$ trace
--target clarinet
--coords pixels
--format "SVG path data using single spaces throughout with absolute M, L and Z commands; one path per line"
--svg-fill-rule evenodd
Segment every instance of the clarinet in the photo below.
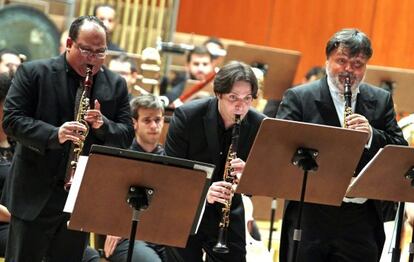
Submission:
M 83 87 L 82 93 L 77 106 L 75 122 L 76 120 L 86 126 L 87 130 L 85 131 L 78 131 L 78 133 L 82 135 L 86 138 L 89 132 L 89 124 L 86 122 L 85 117 L 87 112 L 90 108 L 90 92 L 93 82 L 92 73 L 93 65 L 86 65 L 86 74 L 82 85 Z M 69 158 L 69 165 L 66 173 L 65 180 L 64 188 L 67 192 L 70 190 L 76 169 L 79 158 L 84 146 L 84 141 L 80 141 L 77 143 L 73 143 L 71 147 L 71 154 Z
M 238 138 L 239 140 L 240 128 L 241 116 L 237 114 L 235 116 L 235 124 L 232 131 L 232 140 L 228 152 L 223 176 L 223 180 L 232 184 L 232 193 L 231 197 L 233 196 L 233 186 L 235 182 L 235 177 L 231 174 L 233 170 L 230 163 L 232 160 L 237 158 Z M 213 247 L 213 251 L 219 253 L 228 253 L 229 249 L 227 246 L 227 231 L 229 226 L 230 220 L 230 210 L 232 201 L 232 197 L 224 205 L 221 211 L 222 216 L 219 225 L 219 230 L 217 244 Z
M 350 77 L 348 74 L 345 78 L 344 83 L 344 98 L 345 102 L 344 113 L 344 125 L 343 125 L 346 129 L 348 126 L 346 121 L 346 117 L 353 114 L 352 105 L 352 94 Z

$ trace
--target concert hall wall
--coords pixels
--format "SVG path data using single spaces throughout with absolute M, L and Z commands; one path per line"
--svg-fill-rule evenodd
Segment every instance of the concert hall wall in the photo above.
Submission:
M 414 10 L 414 1 L 408 0 L 350 0 L 346 1 L 334 0 L 239 0 L 235 1 L 211 0 L 206 1 L 180 0 L 180 7 L 177 24 L 177 31 L 205 35 L 213 35 L 218 37 L 241 40 L 250 43 L 300 51 L 302 56 L 295 79 L 295 84 L 300 82 L 307 69 L 315 65 L 324 65 L 325 61 L 324 49 L 327 41 L 333 33 L 342 28 L 357 27 L 369 35 L 375 52 L 369 64 L 407 68 L 414 68 L 414 59 L 411 54 L 414 50 L 414 36 L 411 32 L 410 25 L 414 24 L 414 17 L 409 10 Z

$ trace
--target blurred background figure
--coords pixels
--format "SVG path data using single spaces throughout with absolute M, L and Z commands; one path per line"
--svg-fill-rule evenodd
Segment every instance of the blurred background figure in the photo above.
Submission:
M 137 84 L 137 79 L 138 75 L 136 63 L 130 58 L 125 54 L 121 54 L 120 56 L 117 56 L 111 59 L 108 65 L 108 68 L 112 71 L 119 74 L 120 75 L 126 80 L 128 87 L 128 91 L 130 96 L 130 100 L 133 96 L 141 95 L 144 90 L 141 89 Z
M 6 184 L 6 180 L 9 175 L 10 171 L 11 162 L 14 150 L 14 144 L 8 138 L 0 124 L 0 191 L 0 196 L 7 197 L 7 189 L 4 190 Z M 4 257 L 5 253 L 9 229 L 10 213 L 6 207 L 1 204 L 0 207 L 0 256 Z M 0 73 L 0 119 L 3 119 L 3 108 L 4 100 L 7 94 L 9 88 L 11 84 L 11 78 L 8 72 L 3 72 L 5 73 Z
M 118 45 L 112 42 L 112 36 L 114 31 L 117 24 L 116 11 L 114 7 L 108 4 L 99 4 L 95 6 L 93 14 L 95 16 L 102 21 L 105 26 L 107 30 L 108 37 L 107 42 L 107 46 L 108 50 L 117 51 L 123 51 Z
M 210 52 L 212 59 L 213 68 L 218 67 L 223 63 L 224 57 L 225 57 L 227 53 L 225 48 L 224 45 L 219 38 L 213 37 L 209 37 L 203 44 L 207 49 Z
M 178 78 L 174 81 L 174 85 L 166 94 L 170 102 L 175 101 L 181 95 L 185 88 L 188 79 L 201 81 L 205 81 L 209 75 L 213 73 L 214 69 L 212 61 L 212 56 L 205 46 L 196 46 L 193 50 L 188 53 L 185 68 L 185 75 L 181 76 L 177 76 Z
M 66 30 L 62 32 L 60 37 L 59 48 L 59 53 L 61 54 L 65 52 L 66 50 L 66 41 L 69 35 L 69 30 Z
M 317 66 L 313 66 L 315 67 L 310 68 L 303 78 L 302 83 L 303 84 L 307 83 L 320 79 L 326 75 L 325 69 L 323 67 Z M 270 99 L 272 100 L 268 100 L 266 105 L 263 110 L 263 113 L 269 117 L 276 117 L 276 115 L 279 105 L 281 101 L 274 99 Z
M 0 52 L 0 73 L 7 73 L 13 76 L 18 67 L 21 63 L 22 61 L 19 55 L 20 54 L 15 51 L 10 49 L 1 49 Z

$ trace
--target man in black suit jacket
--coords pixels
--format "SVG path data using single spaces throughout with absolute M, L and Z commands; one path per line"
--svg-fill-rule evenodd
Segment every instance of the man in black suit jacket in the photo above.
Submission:
M 237 153 L 237 159 L 231 161 L 231 166 L 234 170 L 231 175 L 239 175 L 243 171 L 244 165 L 257 132 L 264 115 L 250 109 L 251 102 L 257 95 L 257 81 L 252 70 L 248 65 L 238 62 L 231 62 L 222 68 L 218 73 L 214 81 L 214 90 L 216 97 L 192 101 L 176 109 L 169 126 L 165 148 L 166 155 L 215 164 L 216 168 L 207 194 L 206 205 L 199 230 L 196 235 L 189 236 L 186 248 L 182 249 L 175 249 L 175 254 L 183 260 L 193 262 L 202 261 L 202 248 L 207 254 L 207 261 L 245 261 L 245 245 L 244 212 L 240 194 L 235 194 L 232 200 L 228 237 L 228 244 L 230 252 L 226 254 L 213 253 L 212 248 L 216 244 L 222 205 L 231 198 L 231 183 L 223 181 L 224 168 L 228 150 L 231 142 L 232 130 L 234 123 L 235 114 L 239 114 L 242 118 Z
M 364 33 L 355 29 L 345 29 L 336 33 L 328 42 L 326 48 L 326 60 L 327 77 L 317 81 L 287 90 L 284 96 L 277 115 L 278 118 L 342 127 L 345 120 L 348 128 L 367 132 L 369 136 L 359 163 L 355 171 L 355 175 L 366 165 L 379 149 L 388 144 L 407 145 L 396 122 L 391 94 L 379 88 L 371 86 L 362 82 L 366 69 L 366 65 L 372 54 L 371 42 Z M 303 230 L 298 253 L 298 261 L 379 261 L 385 237 L 384 233 L 381 202 L 359 198 L 351 199 L 345 197 L 341 207 L 313 204 L 304 204 L 302 222 Z M 293 233 L 298 213 L 298 202 L 290 201 L 286 207 L 283 221 L 280 259 L 284 262 L 291 261 L 293 244 Z M 344 82 L 346 77 L 350 78 L 352 93 L 352 108 L 354 113 L 344 119 Z
M 72 143 L 85 142 L 82 154 L 87 155 L 92 144 L 100 144 L 127 148 L 132 141 L 134 132 L 130 116 L 127 90 L 125 80 L 102 66 L 106 50 L 106 36 L 104 24 L 95 17 L 84 16 L 76 19 L 71 25 L 65 54 L 55 58 L 24 63 L 17 71 L 11 87 L 5 101 L 3 127 L 7 134 L 18 142 L 12 164 L 8 198 L 4 202 L 11 212 L 10 232 L 6 255 L 7 261 L 41 261 L 45 258 L 49 261 L 80 261 L 86 241 L 86 233 L 68 230 L 66 225 L 70 215 L 62 212 L 68 194 L 63 188 Z M 86 71 L 86 65 L 92 65 L 93 83 L 90 98 L 91 109 L 86 112 L 85 120 L 89 126 L 89 133 L 86 137 L 79 132 L 86 130 L 87 126 L 75 120 L 75 99 L 83 83 Z

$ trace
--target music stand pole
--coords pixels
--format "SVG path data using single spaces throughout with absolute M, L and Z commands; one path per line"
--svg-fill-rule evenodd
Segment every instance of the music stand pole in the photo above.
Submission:
M 294 241 L 292 262 L 295 262 L 297 259 L 297 255 L 302 233 L 301 226 L 302 213 L 306 190 L 307 179 L 308 175 L 308 171 L 317 171 L 318 166 L 315 160 L 318 155 L 318 151 L 313 149 L 303 148 L 298 148 L 292 160 L 292 163 L 300 168 L 304 171 L 302 183 L 301 194 L 299 204 L 299 213 L 297 219 L 296 227 L 294 230 L 293 239 Z
M 270 225 L 269 234 L 268 247 L 268 251 L 270 251 L 271 250 L 272 238 L 273 233 L 274 229 L 274 222 L 277 202 L 276 198 L 273 198 L 271 204 L 271 208 Z
M 395 239 L 394 248 L 393 246 L 391 262 L 398 262 L 400 261 L 401 253 L 400 242 L 401 244 L 401 235 L 402 227 L 404 216 L 404 211 L 405 203 L 403 202 L 399 202 L 399 204 L 397 216 L 397 225 Z
M 133 208 L 132 221 L 128 249 L 127 258 L 127 262 L 131 262 L 133 253 L 135 239 L 139 218 L 140 212 L 148 208 L 149 204 L 154 192 L 152 188 L 148 188 L 136 186 L 130 186 L 127 196 L 127 201 L 129 205 Z

